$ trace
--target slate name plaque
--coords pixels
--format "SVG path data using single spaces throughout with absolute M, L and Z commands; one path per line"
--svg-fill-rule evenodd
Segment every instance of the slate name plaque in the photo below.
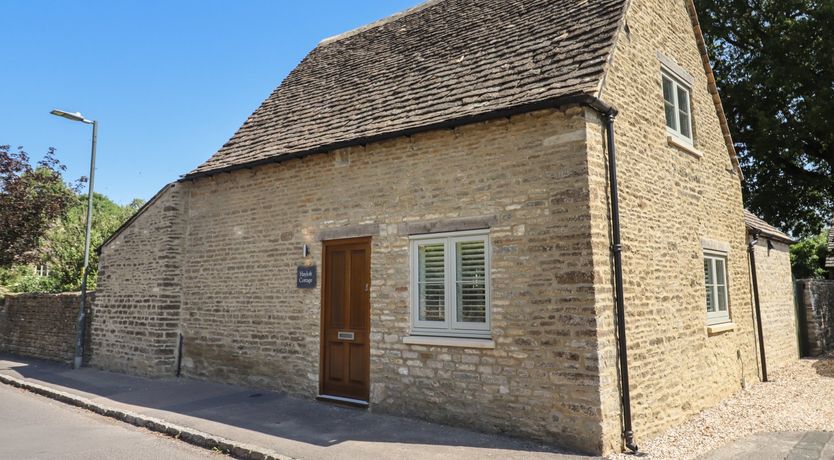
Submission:
M 297 288 L 316 288 L 316 266 L 297 266 Z

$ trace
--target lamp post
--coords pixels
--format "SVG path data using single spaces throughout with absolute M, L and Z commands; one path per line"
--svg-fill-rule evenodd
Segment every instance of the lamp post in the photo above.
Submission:
M 82 273 L 81 296 L 79 312 L 77 316 L 75 353 L 73 365 L 76 369 L 81 367 L 83 355 L 83 345 L 86 316 L 85 310 L 86 304 L 88 269 L 91 238 L 91 230 L 93 207 L 94 179 L 95 170 L 96 150 L 98 122 L 94 120 L 89 120 L 85 118 L 79 113 L 71 113 L 55 109 L 49 113 L 71 120 L 93 125 L 92 126 L 92 140 L 90 170 L 88 192 L 88 204 L 86 218 L 86 225 L 84 255 Z

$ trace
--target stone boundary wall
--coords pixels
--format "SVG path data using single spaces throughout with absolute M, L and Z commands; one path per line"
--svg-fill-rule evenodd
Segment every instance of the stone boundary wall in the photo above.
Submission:
M 799 303 L 800 311 L 805 313 L 803 337 L 804 346 L 803 355 L 810 356 L 817 356 L 825 353 L 834 350 L 834 280 L 799 280 L 796 283 L 797 299 Z
M 74 357 L 77 313 L 80 301 L 80 293 L 45 294 L 19 294 L 7 295 L 0 303 L 0 352 L 61 362 L 71 363 Z M 87 309 L 88 319 L 91 311 L 90 306 L 94 300 L 95 293 L 91 291 L 88 295 Z M 89 328 L 85 337 L 89 339 Z M 85 351 L 90 348 L 85 345 Z
M 791 273 L 789 246 L 779 241 L 770 241 L 771 247 L 763 236 L 755 247 L 756 266 L 761 309 L 768 370 L 775 370 L 799 359 L 797 308 L 795 304 L 794 285 Z

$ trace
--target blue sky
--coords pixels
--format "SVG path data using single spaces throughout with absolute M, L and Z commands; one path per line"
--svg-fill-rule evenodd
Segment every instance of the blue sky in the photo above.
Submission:
M 309 0 L 301 2 L 272 0 L 222 1 L 70 1 L 0 1 L 4 37 L 0 49 L 4 69 L 0 73 L 0 144 L 21 145 L 37 159 L 51 146 L 55 147 L 59 158 L 68 168 L 66 176 L 69 180 L 88 175 L 90 127 L 49 115 L 52 108 L 76 112 L 100 121 L 96 181 L 96 190 L 123 204 L 134 198 L 148 199 L 165 184 L 194 168 L 218 149 L 318 41 L 416 5 L 420 0 Z

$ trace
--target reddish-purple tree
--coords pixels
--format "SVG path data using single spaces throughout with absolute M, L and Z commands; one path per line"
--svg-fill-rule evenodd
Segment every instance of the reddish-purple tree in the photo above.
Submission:
M 54 148 L 50 148 L 46 155 L 33 166 L 27 153 L 19 146 L 15 151 L 7 145 L 0 145 L 0 267 L 8 267 L 16 263 L 25 263 L 34 261 L 38 257 L 37 250 L 44 234 L 50 226 L 62 215 L 74 196 L 74 192 L 64 181 L 62 175 L 66 168 L 55 157 Z

